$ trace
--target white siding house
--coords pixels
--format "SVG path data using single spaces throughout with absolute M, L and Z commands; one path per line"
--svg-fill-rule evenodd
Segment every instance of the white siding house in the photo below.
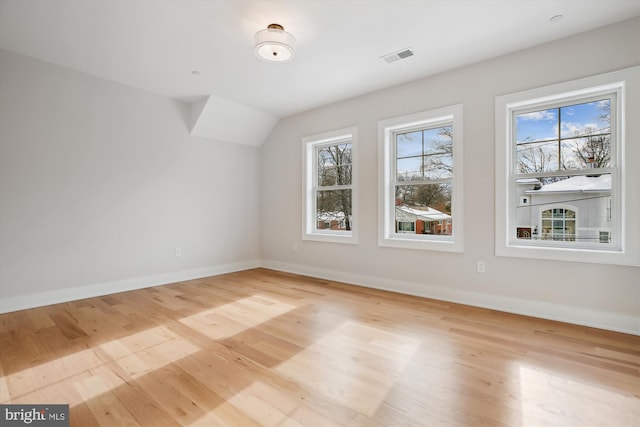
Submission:
M 543 185 L 542 179 L 522 179 L 517 181 L 517 196 L 518 206 L 516 218 L 518 238 L 527 239 L 534 239 L 608 243 L 610 239 L 611 227 L 611 175 L 605 174 L 595 176 L 575 176 Z

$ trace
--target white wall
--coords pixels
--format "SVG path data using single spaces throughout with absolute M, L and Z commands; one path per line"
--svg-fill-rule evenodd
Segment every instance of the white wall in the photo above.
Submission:
M 188 130 L 190 109 L 188 104 L 151 94 L 5 51 L 0 51 L 0 312 L 251 267 L 259 264 L 259 150 L 251 147 L 227 144 L 190 136 Z M 182 248 L 182 257 L 174 257 L 175 247 Z
M 588 76 L 640 64 L 640 20 L 635 19 L 396 87 L 341 102 L 281 120 L 262 148 L 261 163 L 261 253 L 264 266 L 327 278 L 509 311 L 640 334 L 640 268 L 634 267 L 494 257 L 494 104 L 496 96 Z M 464 222 L 464 254 L 381 248 L 377 246 L 378 149 L 376 127 L 379 120 L 460 103 L 464 105 Z M 301 137 L 355 125 L 359 127 L 359 202 L 360 216 L 359 245 L 344 245 L 301 240 Z M 476 260 L 486 260 L 487 273 L 476 273 Z M 409 66 L 410 59 L 389 66 Z M 638 138 L 628 143 L 639 144 Z

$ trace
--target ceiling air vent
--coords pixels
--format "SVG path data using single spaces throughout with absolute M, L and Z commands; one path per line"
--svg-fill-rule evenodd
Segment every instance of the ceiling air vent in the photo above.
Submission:
M 413 56 L 414 52 L 410 49 L 406 48 L 399 51 L 388 54 L 381 57 L 384 60 L 388 63 L 390 63 Z

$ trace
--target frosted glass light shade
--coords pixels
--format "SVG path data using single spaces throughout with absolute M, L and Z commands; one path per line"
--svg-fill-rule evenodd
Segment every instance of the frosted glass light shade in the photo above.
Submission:
M 284 31 L 283 27 L 277 24 L 270 24 L 267 28 L 256 33 L 255 38 L 255 51 L 257 56 L 264 60 L 272 62 L 285 62 L 289 61 L 293 58 L 295 51 L 295 38 L 289 33 Z

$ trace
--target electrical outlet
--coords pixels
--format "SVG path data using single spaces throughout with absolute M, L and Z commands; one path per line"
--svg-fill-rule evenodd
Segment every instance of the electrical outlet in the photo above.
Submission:
M 486 266 L 485 261 L 477 261 L 477 272 L 480 273 L 485 273 L 486 269 Z
M 180 257 L 182 255 L 182 251 L 180 247 L 176 247 L 175 250 L 175 257 Z
M 297 243 L 293 243 L 295 244 L 292 244 L 292 249 L 294 253 L 298 253 L 299 251 L 299 247 Z

